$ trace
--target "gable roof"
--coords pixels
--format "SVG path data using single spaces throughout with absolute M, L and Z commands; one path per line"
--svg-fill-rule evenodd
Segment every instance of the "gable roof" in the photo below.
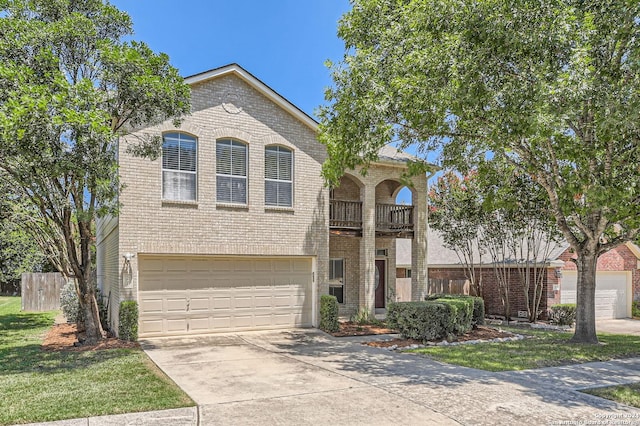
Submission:
M 306 125 L 316 133 L 318 130 L 318 122 L 295 105 L 252 74 L 236 63 L 233 63 L 195 74 L 184 78 L 185 83 L 192 85 L 228 75 L 233 75 L 237 76 L 270 100 Z M 378 151 L 379 158 L 377 162 L 382 163 L 400 164 L 405 165 L 411 161 L 419 162 L 424 160 L 402 151 L 390 145 L 385 145 Z
M 189 76 L 184 79 L 187 84 L 192 85 L 213 79 L 228 75 L 233 75 L 237 76 L 270 100 L 306 125 L 314 131 L 318 131 L 318 125 L 317 121 L 303 111 L 263 82 L 236 63 L 233 63 Z

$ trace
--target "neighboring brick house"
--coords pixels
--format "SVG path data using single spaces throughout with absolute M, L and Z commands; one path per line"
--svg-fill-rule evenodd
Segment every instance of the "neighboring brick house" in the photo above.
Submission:
M 327 150 L 316 140 L 317 122 L 238 65 L 233 64 L 185 78 L 192 90 L 192 112 L 177 129 L 170 121 L 152 127 L 140 129 L 119 141 L 119 175 L 124 188 L 119 197 L 121 205 L 119 216 L 101 219 L 97 225 L 97 263 L 99 287 L 109 297 L 110 321 L 116 331 L 120 300 L 137 300 L 140 306 L 140 336 L 172 335 L 318 325 L 320 295 L 331 293 L 340 298 L 340 313 L 348 315 L 363 309 L 383 308 L 395 292 L 395 237 L 412 236 L 415 270 L 423 270 L 412 279 L 412 293 L 417 300 L 425 295 L 426 205 L 426 175 L 414 178 L 413 206 L 395 206 L 395 195 L 402 187 L 400 179 L 411 157 L 392 148 L 385 148 L 365 176 L 356 171 L 344 176 L 340 186 L 329 192 L 320 174 Z M 128 144 L 145 134 L 163 136 L 163 156 L 154 161 L 129 155 Z
M 631 316 L 631 301 L 640 299 L 640 275 L 638 260 L 640 256 L 640 250 L 632 243 L 619 246 L 600 256 L 598 263 L 596 298 L 596 317 L 601 318 L 622 318 Z M 572 255 L 567 243 L 554 248 L 548 259 L 544 259 L 545 267 L 545 275 L 540 310 L 544 313 L 551 306 L 558 303 L 576 303 L 576 265 L 569 260 Z M 461 293 L 470 293 L 469 285 L 456 254 L 444 246 L 441 236 L 436 231 L 430 231 L 428 238 L 428 293 L 434 293 L 449 289 Z M 502 315 L 504 311 L 495 274 L 489 259 L 484 258 L 481 267 L 483 290 L 487 315 Z M 526 310 L 525 297 L 518 271 L 512 267 L 509 277 L 511 313 L 513 317 Z

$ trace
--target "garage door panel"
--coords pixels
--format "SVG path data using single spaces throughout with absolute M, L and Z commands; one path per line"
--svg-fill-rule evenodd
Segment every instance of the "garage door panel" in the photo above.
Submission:
M 214 310 L 225 309 L 230 309 L 231 307 L 231 297 L 225 297 L 213 296 L 212 301 L 212 307 Z
M 628 314 L 627 305 L 630 303 L 628 297 L 627 276 L 627 272 L 607 272 L 603 271 L 598 273 L 596 281 L 595 307 L 597 319 L 625 318 Z M 576 303 L 577 297 L 576 289 L 577 287 L 577 271 L 564 271 L 561 286 L 561 303 Z
M 210 326 L 209 321 L 209 316 L 203 317 L 193 317 L 189 318 L 189 332 L 203 332 L 209 330 Z
M 171 297 L 166 299 L 166 312 L 186 312 L 188 303 L 186 298 L 182 297 L 178 298 Z
M 145 298 L 140 300 L 140 308 L 142 312 L 145 312 L 150 314 L 157 313 L 159 314 L 163 312 L 163 298 L 157 298 L 149 299 Z
M 170 318 L 166 320 L 166 328 L 168 332 L 173 333 L 179 332 L 180 333 L 185 333 L 188 331 L 187 326 L 187 318 Z
M 141 258 L 139 262 L 140 273 L 139 298 L 141 310 L 140 323 L 140 334 L 147 336 L 168 334 L 201 333 L 213 331 L 230 331 L 311 325 L 311 259 L 228 258 L 224 259 L 212 257 L 176 258 Z
M 265 259 L 263 260 L 256 260 L 254 263 L 254 270 L 257 272 L 271 272 L 272 270 L 272 263 L 269 259 Z
M 257 327 L 267 327 L 273 324 L 272 316 L 271 312 L 266 314 L 259 315 L 254 315 L 254 326 Z
M 163 333 L 163 319 L 142 319 L 140 326 L 140 334 Z
M 194 311 L 209 311 L 210 309 L 210 301 L 209 297 L 192 297 L 190 300 L 189 307 L 189 311 L 193 312 Z
M 165 264 L 165 268 L 164 271 L 169 272 L 180 272 L 187 271 L 187 259 L 179 258 L 171 258 L 173 259 L 168 259 Z
M 213 318 L 212 317 L 210 322 L 212 330 L 214 331 L 227 330 L 231 329 L 231 317 L 229 316 L 225 316 L 215 315 L 217 316 Z
M 243 315 L 239 314 L 236 314 L 231 317 L 231 328 L 251 328 L 253 325 L 253 314 L 247 314 Z

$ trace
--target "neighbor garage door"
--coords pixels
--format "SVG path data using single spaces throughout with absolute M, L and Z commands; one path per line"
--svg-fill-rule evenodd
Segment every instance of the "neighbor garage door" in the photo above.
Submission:
M 227 258 L 205 257 L 163 257 L 141 256 L 139 261 L 140 336 L 155 336 L 294 327 L 306 327 L 312 325 L 312 260 L 307 258 Z
M 628 278 L 628 272 L 598 272 L 596 282 L 595 306 L 596 310 L 596 318 L 602 319 L 623 318 L 630 316 L 630 281 Z M 563 271 L 563 275 L 561 285 L 561 303 L 576 303 L 576 295 L 577 271 Z

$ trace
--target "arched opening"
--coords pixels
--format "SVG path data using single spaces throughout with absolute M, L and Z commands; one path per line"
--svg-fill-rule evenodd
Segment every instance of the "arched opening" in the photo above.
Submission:
M 413 229 L 414 213 L 412 202 L 412 191 L 397 180 L 382 180 L 376 187 L 376 231 L 384 234 L 400 236 L 406 233 L 412 233 Z
M 395 198 L 395 203 L 401 205 L 413 205 L 413 195 L 411 189 L 406 186 L 402 186 L 397 192 L 397 194 Z
M 362 227 L 362 204 L 360 195 L 362 184 L 353 177 L 345 174 L 341 177 L 339 185 L 330 191 L 330 227 L 335 230 L 337 229 L 345 231 L 354 230 L 360 230 Z

